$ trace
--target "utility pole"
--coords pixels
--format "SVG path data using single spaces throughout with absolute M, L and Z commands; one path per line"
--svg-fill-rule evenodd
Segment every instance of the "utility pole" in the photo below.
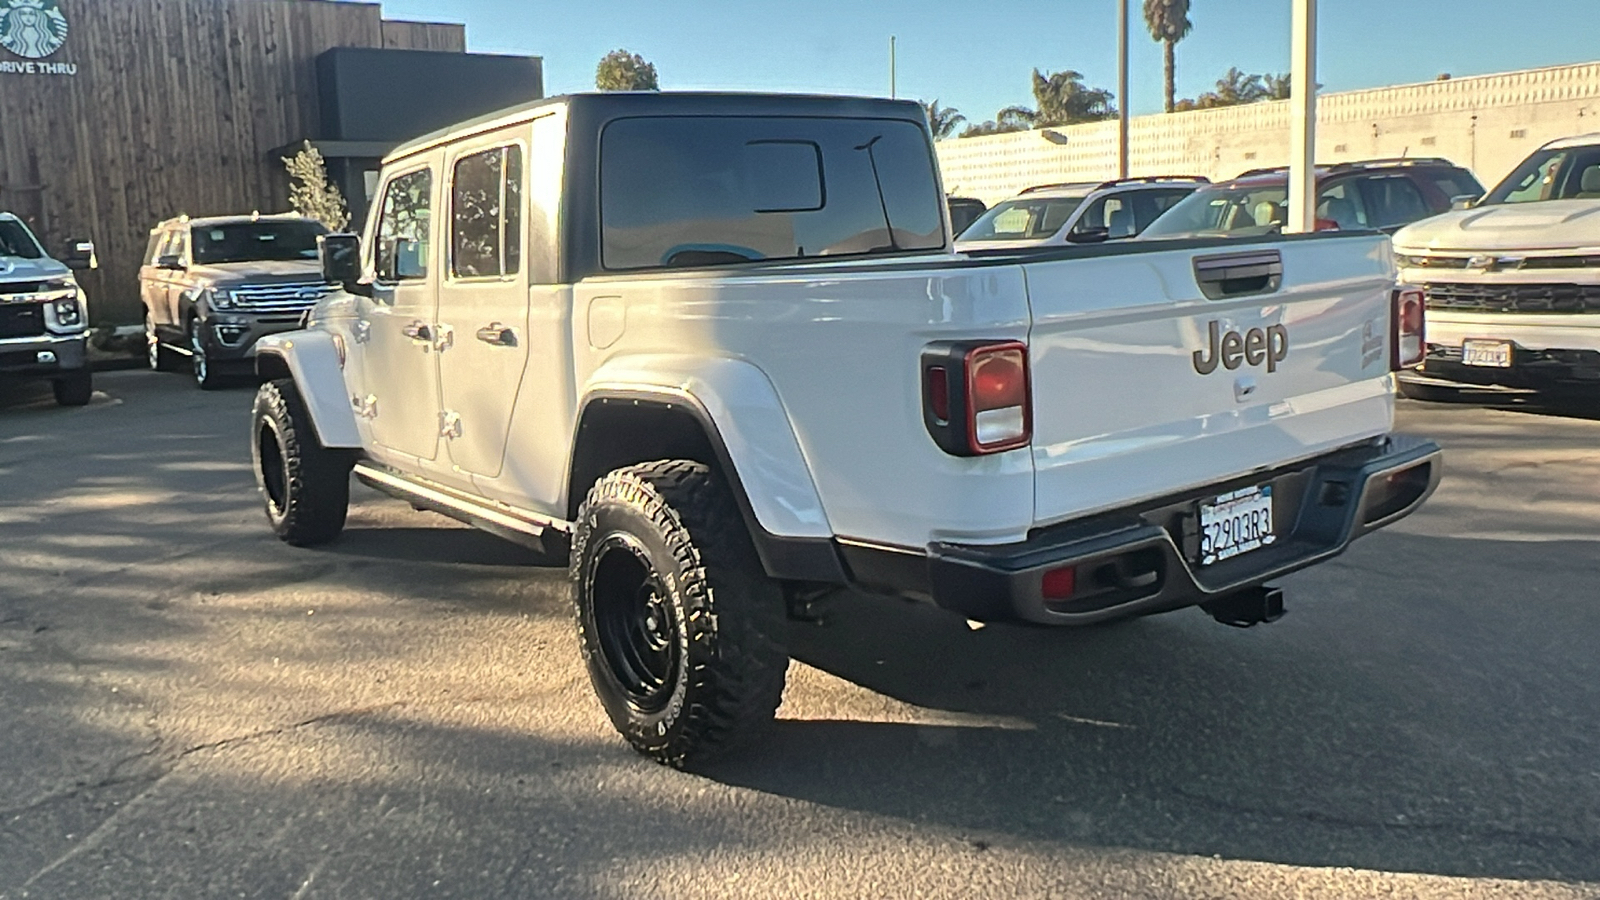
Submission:
M 1289 215 L 1286 231 L 1302 233 L 1314 231 L 1317 197 L 1315 161 L 1317 100 L 1317 0 L 1293 0 L 1291 73 L 1291 137 L 1289 183 Z
M 896 37 L 891 34 L 889 45 L 890 78 L 891 98 L 893 99 L 897 97 L 897 74 L 896 51 Z
M 1129 0 L 1118 0 L 1118 76 L 1117 99 L 1119 111 L 1119 155 L 1118 178 L 1128 178 L 1130 173 L 1130 145 L 1129 74 Z

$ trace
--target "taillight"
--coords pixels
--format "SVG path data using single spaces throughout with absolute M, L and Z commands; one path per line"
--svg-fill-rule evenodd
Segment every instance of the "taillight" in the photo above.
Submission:
M 971 456 L 1001 452 L 1024 446 L 1031 441 L 1032 418 L 1027 349 L 1021 342 L 972 341 L 941 343 L 927 347 L 922 360 L 924 419 L 931 436 L 942 449 L 954 455 Z
M 1422 290 L 1414 288 L 1405 288 L 1393 292 L 1391 323 L 1391 371 L 1398 371 L 1422 362 L 1426 354 L 1425 333 L 1425 296 Z

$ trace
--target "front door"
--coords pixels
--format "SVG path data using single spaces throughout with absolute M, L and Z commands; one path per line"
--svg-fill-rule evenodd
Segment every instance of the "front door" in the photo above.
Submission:
M 529 355 L 528 311 L 529 297 L 524 228 L 526 131 L 490 135 L 453 148 L 448 159 L 448 254 L 440 286 L 438 318 L 443 348 L 439 354 L 442 429 L 453 466 L 473 475 L 494 478 L 500 474 L 515 402 Z
M 350 398 L 352 403 L 370 422 L 372 440 L 377 446 L 423 461 L 436 458 L 441 427 L 438 402 L 436 289 L 430 275 L 437 245 L 437 218 L 431 214 L 437 203 L 435 166 L 430 164 L 393 175 L 386 183 L 369 247 L 374 296 L 361 299 L 359 318 L 353 327 L 367 396 Z

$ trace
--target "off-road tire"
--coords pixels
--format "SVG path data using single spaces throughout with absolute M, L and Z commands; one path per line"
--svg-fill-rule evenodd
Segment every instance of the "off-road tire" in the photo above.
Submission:
M 328 542 L 339 534 L 345 523 L 349 502 L 349 481 L 354 458 L 348 450 L 324 448 L 319 441 L 303 401 L 291 378 L 262 383 L 256 395 L 252 415 L 251 450 L 256 478 L 269 521 L 279 538 L 294 546 L 312 546 Z
M 702 463 L 664 459 L 612 471 L 592 487 L 578 512 L 568 573 L 573 587 L 580 644 L 592 684 L 614 726 L 639 753 L 679 769 L 709 757 L 770 724 L 781 700 L 789 658 L 783 643 L 784 601 L 780 585 L 765 575 L 731 492 L 721 477 Z M 615 573 L 642 569 L 647 582 L 633 593 L 650 597 L 633 605 L 667 612 L 665 629 L 678 658 L 656 699 L 646 702 L 626 687 L 617 664 L 617 599 L 627 579 Z
M 145 318 L 145 328 L 147 352 L 147 366 L 153 371 L 171 371 L 178 368 L 178 355 L 163 343 L 159 338 L 152 316 L 147 312 Z
M 70 407 L 87 405 L 91 400 L 93 391 L 92 382 L 92 373 L 86 368 L 56 379 L 52 383 L 53 394 L 58 405 Z

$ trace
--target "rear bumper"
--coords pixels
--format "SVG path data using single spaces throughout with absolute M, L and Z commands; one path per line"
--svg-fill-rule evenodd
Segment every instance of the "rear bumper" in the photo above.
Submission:
M 28 377 L 48 377 L 81 370 L 87 366 L 87 337 L 85 332 L 73 335 L 46 335 L 0 339 L 0 375 Z
M 1441 450 L 1433 442 L 1405 436 L 1392 436 L 1277 470 L 1253 475 L 1084 520 L 1041 529 L 1022 543 L 984 546 L 934 543 L 923 553 L 841 540 L 840 550 L 853 582 L 864 588 L 929 599 L 940 606 L 980 621 L 1019 620 L 1043 624 L 1074 625 L 1179 608 L 1226 597 L 1339 554 L 1355 539 L 1410 514 L 1436 489 L 1441 473 Z M 1198 501 L 1243 487 L 1267 484 L 1273 487 L 1278 538 L 1273 544 L 1206 567 L 1198 567 Z M 1045 600 L 1042 584 L 1046 572 L 1075 566 L 1078 591 L 1064 601 Z
M 1424 383 L 1431 381 L 1468 385 L 1519 388 L 1537 390 L 1568 389 L 1588 389 L 1600 391 L 1600 350 L 1583 348 L 1573 349 L 1532 349 L 1512 340 L 1511 367 L 1489 367 L 1463 364 L 1461 346 L 1429 344 L 1427 354 L 1421 366 L 1398 375 L 1405 380 Z

